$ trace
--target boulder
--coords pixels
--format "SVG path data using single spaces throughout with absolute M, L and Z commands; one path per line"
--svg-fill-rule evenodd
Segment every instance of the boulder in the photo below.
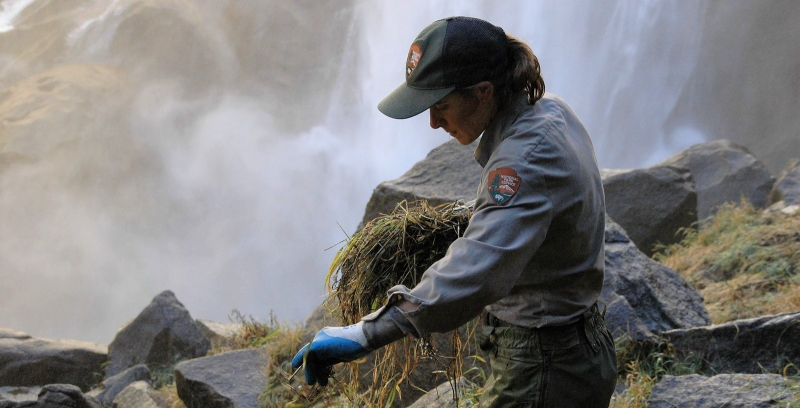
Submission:
M 466 201 L 474 200 L 476 196 L 476 191 L 481 179 L 482 169 L 473 156 L 475 145 L 462 146 L 456 140 L 451 140 L 433 149 L 426 158 L 416 164 L 400 178 L 379 184 L 375 189 L 366 207 L 362 225 L 382 214 L 388 214 L 395 208 L 397 204 L 405 200 L 412 201 L 423 199 L 434 205 L 461 200 Z
M 23 332 L 15 331 L 10 329 L 4 328 L 0 328 L 0 339 L 13 339 L 22 340 L 31 339 L 31 336 Z
M 652 255 L 656 244 L 671 244 L 679 241 L 680 237 L 676 234 L 679 229 L 690 227 L 696 220 L 697 194 L 694 187 L 691 174 L 688 170 L 667 166 L 656 166 L 647 168 L 624 170 L 613 170 L 603 169 L 601 173 L 605 194 L 607 214 L 622 226 L 639 249 L 648 256 Z
M 65 384 L 54 384 L 43 387 L 39 394 L 37 404 L 31 404 L 32 406 L 44 408 L 103 408 L 99 401 L 92 397 L 84 395 L 77 386 Z M 17 405 L 20 407 L 26 407 L 25 403 Z
M 21 402 L 22 401 L 35 401 L 38 399 L 38 395 L 41 390 L 41 387 L 35 386 L 33 387 L 0 387 L 0 402 L 7 401 Z
M 102 382 L 102 387 L 91 391 L 89 395 L 96 397 L 104 406 L 108 406 L 112 404 L 116 396 L 132 383 L 137 382 L 145 382 L 152 385 L 151 373 L 145 364 L 141 364 L 130 368 L 118 374 L 107 379 Z
M 139 364 L 146 364 L 151 367 L 162 367 L 169 366 L 182 359 L 189 359 L 204 356 L 210 350 L 210 343 L 188 311 L 177 299 L 172 291 L 165 291 L 155 297 L 152 301 L 135 319 L 120 330 L 109 346 L 109 362 L 105 372 L 105 378 L 109 378 L 129 368 Z
M 212 347 L 220 347 L 230 342 L 232 338 L 241 332 L 243 325 L 236 323 L 223 323 L 207 320 L 198 319 L 197 322 L 198 326 L 203 333 L 209 340 Z
M 408 407 L 411 408 L 443 408 L 463 406 L 465 404 L 458 404 L 455 398 L 457 392 L 459 401 L 463 401 L 465 390 L 475 387 L 462 377 L 456 384 L 449 382 L 445 382 L 428 392 Z M 454 384 L 457 387 L 454 389 Z
M 789 164 L 785 170 L 779 175 L 774 185 L 769 197 L 769 204 L 774 204 L 783 201 L 785 206 L 800 205 L 800 159 L 794 159 Z
M 711 321 L 700 294 L 673 270 L 645 256 L 631 241 L 622 227 L 607 216 L 605 235 L 605 261 L 606 273 L 601 297 L 607 304 L 606 321 L 615 337 L 625 333 L 635 339 L 644 339 L 656 333 L 678 328 L 686 328 L 709 325 Z
M 667 331 L 661 334 L 674 346 L 680 358 L 698 358 L 705 362 L 716 373 L 781 373 L 786 366 L 792 364 L 796 367 L 800 366 L 800 325 L 800 313 L 787 313 L 776 315 L 735 321 L 711 326 Z
M 93 343 L 69 340 L 57 340 L 33 338 L 23 333 L 3 329 L 0 333 L 0 386 L 41 386 L 54 383 L 71 384 L 87 390 L 96 383 L 108 356 L 107 346 Z
M 713 214 L 719 205 L 729 202 L 738 203 L 744 198 L 757 208 L 764 208 L 767 204 L 769 195 L 775 180 L 764 165 L 744 147 L 727 140 L 718 140 L 710 142 L 694 145 L 659 164 L 673 166 L 689 170 L 693 177 L 697 194 L 697 215 L 701 220 Z
M 780 375 L 772 374 L 751 375 L 743 374 L 724 374 L 708 377 L 693 374 L 685 376 L 666 376 L 653 387 L 649 400 L 648 408 L 671 408 L 678 407 L 711 408 L 723 407 L 730 408 L 762 408 L 784 406 L 781 401 L 788 402 L 792 395 L 786 382 Z
M 260 408 L 258 397 L 265 389 L 266 383 L 265 369 L 268 363 L 268 357 L 264 348 L 233 351 L 212 356 L 181 362 L 175 367 L 175 382 L 178 394 L 181 399 L 188 408 Z
M 149 382 L 145 381 L 137 381 L 130 384 L 121 391 L 113 400 L 113 404 L 108 404 L 113 408 L 164 408 L 168 406 L 162 397 L 154 390 Z

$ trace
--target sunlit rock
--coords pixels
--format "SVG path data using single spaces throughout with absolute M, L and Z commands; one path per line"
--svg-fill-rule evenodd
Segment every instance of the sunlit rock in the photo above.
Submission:
M 36 339 L 19 332 L 4 330 L 0 332 L 0 386 L 41 386 L 54 383 L 71 384 L 87 390 L 96 382 L 98 374 L 102 372 L 102 368 L 108 357 L 106 346 L 98 344 L 78 341 L 66 340 Z
M 784 206 L 800 205 L 800 159 L 793 159 L 781 173 L 777 179 L 770 194 L 769 201 L 771 205 L 782 201 Z
M 138 381 L 132 383 L 126 387 L 113 399 L 113 408 L 165 408 L 168 406 L 166 402 L 152 387 L 150 383 L 145 381 Z
M 208 339 L 213 347 L 223 346 L 228 343 L 237 335 L 239 335 L 243 327 L 243 325 L 239 323 L 222 323 L 209 320 L 198 319 L 197 322 L 199 328 Z
M 465 391 L 473 391 L 475 386 L 462 377 L 457 381 L 452 382 L 448 381 L 441 384 L 424 395 L 411 404 L 408 408 L 446 408 L 464 406 Z
M 126 75 L 122 70 L 111 66 L 99 64 L 74 64 L 57 67 L 0 90 L 0 158 L 40 159 L 56 149 L 91 140 L 109 124 L 120 121 L 122 109 L 127 106 L 129 87 Z

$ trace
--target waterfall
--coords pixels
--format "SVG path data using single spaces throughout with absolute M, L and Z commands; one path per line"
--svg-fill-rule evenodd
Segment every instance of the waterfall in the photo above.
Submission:
M 449 136 L 429 128 L 427 114 L 397 122 L 378 113 L 376 104 L 402 82 L 406 51 L 418 32 L 434 20 L 459 14 L 487 19 L 530 44 L 540 60 L 548 90 L 565 98 L 581 117 L 593 139 L 601 167 L 618 168 L 650 165 L 696 142 L 725 138 L 747 145 L 776 172 L 791 157 L 799 156 L 800 31 L 794 23 L 800 15 L 800 3 L 792 0 L 768 2 L 678 0 L 537 2 L 525 1 L 392 1 L 172 0 L 4 0 L 0 2 L 0 274 L 0 325 L 39 336 L 109 342 L 117 330 L 162 290 L 171 288 L 196 318 L 226 321 L 232 308 L 264 320 L 272 310 L 280 320 L 302 321 L 322 301 L 324 276 L 339 243 L 356 228 L 374 186 L 399 176 Z

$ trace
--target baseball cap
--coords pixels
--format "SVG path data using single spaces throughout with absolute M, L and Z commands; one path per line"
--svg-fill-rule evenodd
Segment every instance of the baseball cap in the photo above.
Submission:
M 505 69 L 508 56 L 506 35 L 502 29 L 483 20 L 469 17 L 452 17 L 436 21 L 421 31 L 410 47 L 405 66 L 406 81 L 380 102 L 377 107 L 383 114 L 396 119 L 406 119 L 421 113 L 439 101 L 455 89 L 470 86 L 482 81 L 491 79 L 497 74 Z

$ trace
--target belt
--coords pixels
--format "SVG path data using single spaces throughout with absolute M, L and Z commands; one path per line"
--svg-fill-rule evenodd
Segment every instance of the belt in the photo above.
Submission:
M 485 321 L 486 326 L 499 327 L 515 327 L 534 332 L 538 332 L 544 335 L 552 334 L 556 335 L 562 333 L 573 330 L 577 327 L 583 327 L 585 321 L 589 319 L 594 315 L 599 313 L 599 309 L 596 302 L 592 307 L 581 315 L 578 321 L 570 324 L 559 326 L 547 326 L 539 328 L 531 328 L 517 325 L 503 321 L 487 311 Z

